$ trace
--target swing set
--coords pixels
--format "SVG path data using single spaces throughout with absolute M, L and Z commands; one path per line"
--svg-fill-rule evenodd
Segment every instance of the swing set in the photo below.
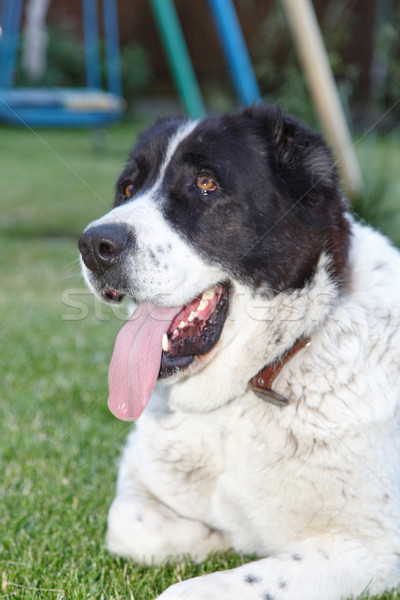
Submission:
M 101 78 L 97 7 L 97 0 L 82 0 L 87 88 L 53 88 L 49 89 L 13 87 L 21 24 L 23 0 L 2 0 L 0 12 L 0 24 L 3 33 L 0 37 L 0 120 L 13 124 L 33 126 L 97 126 L 107 124 L 121 117 L 123 112 L 121 84 L 118 21 L 116 0 L 102 0 L 107 74 L 107 90 L 102 89 Z M 343 111 L 311 0 L 281 0 L 287 17 L 300 60 L 322 128 L 334 152 L 349 194 L 356 194 L 362 186 L 362 178 Z M 173 0 L 149 0 L 176 86 L 187 113 L 193 118 L 201 118 L 207 115 L 176 12 Z M 238 98 L 243 105 L 261 102 L 261 96 L 232 0 L 207 0 L 208 4 Z
M 105 125 L 120 118 L 123 113 L 123 102 L 121 86 L 119 40 L 117 10 L 115 0 L 103 0 L 103 12 L 105 47 L 105 57 L 107 77 L 107 89 L 102 89 L 101 78 L 101 69 L 97 6 L 96 0 L 82 0 L 85 49 L 86 77 L 87 86 L 83 88 L 14 88 L 14 80 L 20 33 L 23 5 L 23 0 L 2 0 L 0 14 L 0 24 L 2 28 L 2 35 L 0 41 L 0 120 L 15 125 L 50 127 L 93 127 Z

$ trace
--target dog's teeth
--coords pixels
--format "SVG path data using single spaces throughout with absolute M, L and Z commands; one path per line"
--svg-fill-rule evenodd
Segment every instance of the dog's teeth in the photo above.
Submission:
M 206 300 L 206 301 L 210 300 L 214 297 L 216 289 L 216 285 L 215 287 L 209 289 L 203 292 L 202 296 L 202 300 Z
M 188 320 L 189 322 L 193 322 L 198 316 L 198 312 L 196 311 L 191 311 L 190 316 L 189 314 Z
M 169 342 L 168 337 L 166 333 L 164 333 L 162 339 L 162 349 L 164 352 L 168 352 L 169 348 Z
M 187 322 L 183 321 L 181 321 L 178 327 L 180 329 L 182 329 L 187 326 Z
M 209 301 L 207 300 L 202 299 L 199 304 L 198 307 L 198 312 L 200 312 L 204 310 L 208 307 Z

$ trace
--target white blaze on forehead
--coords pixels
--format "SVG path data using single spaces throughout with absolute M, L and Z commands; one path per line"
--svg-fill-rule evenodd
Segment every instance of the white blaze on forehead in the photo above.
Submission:
M 162 163 L 156 180 L 152 187 L 142 194 L 140 193 L 131 200 L 125 203 L 120 206 L 113 209 L 105 215 L 89 224 L 86 229 L 99 225 L 115 222 L 124 222 L 130 225 L 130 221 L 134 224 L 137 214 L 137 209 L 141 201 L 146 201 L 148 211 L 149 199 L 153 204 L 157 196 L 157 191 L 161 184 L 168 166 L 180 143 L 194 130 L 199 121 L 188 121 L 183 125 L 181 125 L 169 139 L 164 159 Z M 134 216 L 135 220 L 129 218 L 130 215 Z
M 197 121 L 187 121 L 184 125 L 180 126 L 174 134 L 169 140 L 166 153 L 164 160 L 160 169 L 160 173 L 157 179 L 157 183 L 161 181 L 169 164 L 179 145 L 184 139 L 190 135 L 190 133 L 194 130 L 198 123 Z

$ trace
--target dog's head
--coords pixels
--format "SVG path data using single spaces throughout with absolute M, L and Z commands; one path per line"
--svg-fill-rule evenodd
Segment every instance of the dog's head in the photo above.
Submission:
M 231 115 L 213 117 L 200 122 L 183 119 L 168 119 L 160 121 L 140 137 L 117 184 L 115 206 L 107 215 L 87 227 L 79 242 L 85 278 L 94 291 L 106 302 L 120 302 L 125 294 L 139 304 L 139 308 L 119 334 L 110 371 L 111 409 L 121 418 L 138 418 L 146 404 L 157 378 L 184 377 L 208 364 L 217 350 L 235 288 L 239 285 L 266 298 L 303 288 L 312 277 L 322 254 L 329 256 L 329 276 L 340 287 L 345 276 L 348 240 L 348 224 L 343 215 L 343 206 L 330 153 L 320 137 L 293 118 L 284 115 L 276 108 L 253 107 Z M 118 384 L 128 378 L 128 384 Z

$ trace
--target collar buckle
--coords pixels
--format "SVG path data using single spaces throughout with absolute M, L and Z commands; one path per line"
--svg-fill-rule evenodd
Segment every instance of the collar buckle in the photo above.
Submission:
M 281 407 L 288 406 L 291 400 L 271 389 L 273 383 L 284 366 L 301 350 L 310 344 L 309 338 L 301 337 L 286 351 L 277 359 L 273 362 L 264 366 L 256 375 L 249 380 L 248 385 L 249 389 L 255 393 L 261 399 Z

